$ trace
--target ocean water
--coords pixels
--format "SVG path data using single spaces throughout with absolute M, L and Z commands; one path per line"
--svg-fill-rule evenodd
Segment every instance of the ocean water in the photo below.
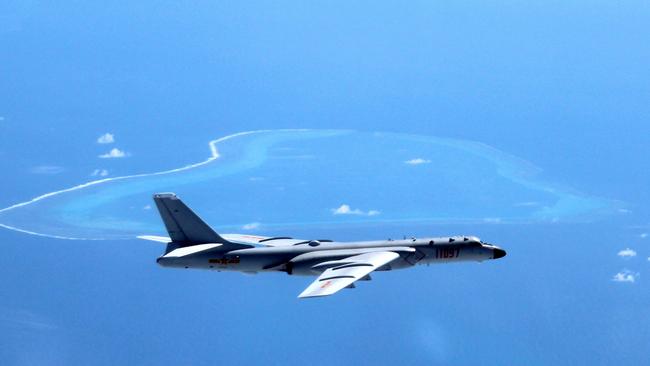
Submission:
M 147 172 L 147 159 L 128 175 L 74 180 L 65 173 L 38 175 L 52 178 L 36 184 L 58 188 L 33 193 L 31 197 L 1 210 L 0 223 L 4 226 L 1 289 L 12 296 L 2 298 L 2 354 L 13 361 L 85 364 L 90 359 L 102 364 L 142 362 L 156 364 L 182 363 L 191 354 L 196 364 L 211 364 L 215 351 L 238 363 L 257 363 L 267 358 L 280 365 L 285 344 L 295 344 L 295 355 L 317 366 L 355 362 L 433 364 L 518 364 L 522 359 L 533 364 L 636 364 L 641 358 L 639 351 L 647 346 L 650 324 L 644 318 L 649 301 L 643 215 L 634 204 L 587 194 L 552 179 L 554 172 L 480 142 L 412 134 L 313 129 L 309 130 L 266 130 L 200 139 L 195 135 L 196 157 L 185 155 L 186 163 Z M 373 280 L 325 299 L 304 302 L 295 298 L 313 279 L 274 274 L 248 276 L 236 273 L 164 270 L 154 263 L 164 249 L 161 245 L 135 239 L 136 234 L 166 234 L 150 196 L 159 191 L 174 191 L 218 231 L 332 239 L 341 241 L 458 234 L 475 235 L 505 248 L 509 254 L 499 261 L 438 266 L 421 266 L 408 270 L 374 274 Z M 616 256 L 628 246 L 639 252 L 635 257 Z
M 265 130 L 240 133 L 205 141 L 207 157 L 197 156 L 194 163 L 157 172 L 146 172 L 81 182 L 68 188 L 50 192 L 0 210 L 0 225 L 36 234 L 69 239 L 131 239 L 138 235 L 161 233 L 161 224 L 151 197 L 152 193 L 175 191 L 207 221 L 221 231 L 280 230 L 305 229 L 311 227 L 336 227 L 345 228 L 378 226 L 382 225 L 581 222 L 618 214 L 624 205 L 614 201 L 586 195 L 547 180 L 533 164 L 482 143 L 421 135 L 341 130 Z
M 0 365 L 212 365 L 219 363 L 250 365 L 647 365 L 650 336 L 650 168 L 650 81 L 647 2 L 344 2 L 44 2 L 8 0 L 0 3 L 0 282 Z M 133 238 L 140 234 L 166 234 L 150 195 L 172 190 L 219 232 L 248 232 L 263 235 L 358 240 L 466 234 L 503 246 L 509 254 L 498 261 L 431 266 L 373 274 L 373 280 L 324 299 L 301 301 L 295 298 L 313 279 L 279 274 L 252 275 L 162 269 L 155 262 L 165 245 Z M 124 158 L 99 158 L 114 148 L 124 152 Z M 106 132 L 115 136 L 112 144 L 97 143 Z

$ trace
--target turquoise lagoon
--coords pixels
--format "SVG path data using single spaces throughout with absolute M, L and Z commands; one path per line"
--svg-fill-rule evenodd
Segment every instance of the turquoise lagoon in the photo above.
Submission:
M 544 179 L 542 170 L 530 163 L 478 142 L 405 134 L 335 130 L 271 130 L 246 132 L 206 142 L 206 155 L 182 167 L 171 167 L 166 171 L 103 179 L 48 193 L 31 200 L 0 210 L 0 225 L 34 234 L 71 239 L 129 239 L 142 234 L 165 234 L 150 196 L 157 192 L 175 192 L 206 221 L 222 232 L 271 232 L 317 226 L 346 227 L 394 224 L 497 223 L 583 221 L 613 212 L 617 203 L 587 195 Z

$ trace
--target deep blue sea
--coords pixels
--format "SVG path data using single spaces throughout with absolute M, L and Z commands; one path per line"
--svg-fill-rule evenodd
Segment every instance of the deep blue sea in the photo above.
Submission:
M 309 365 L 644 365 L 650 341 L 650 168 L 650 76 L 647 34 L 650 10 L 644 2 L 391 4 L 385 3 L 324 4 L 211 2 L 175 3 L 47 4 L 9 1 L 0 10 L 0 106 L 0 363 L 4 365 L 213 365 L 219 363 L 254 365 L 304 364 Z M 151 197 L 154 192 L 175 192 L 217 231 L 312 239 L 355 240 L 474 234 L 509 251 L 501 261 L 430 266 L 374 274 L 373 280 L 327 298 L 306 300 L 295 298 L 312 280 L 278 273 L 253 275 L 163 269 L 155 264 L 165 245 L 135 238 L 139 235 L 165 235 Z

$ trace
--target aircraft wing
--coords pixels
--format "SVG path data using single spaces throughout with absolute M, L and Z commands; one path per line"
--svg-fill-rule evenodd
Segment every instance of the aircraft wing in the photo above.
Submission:
M 356 255 L 335 261 L 330 261 L 314 266 L 317 267 L 326 264 L 329 268 L 322 273 L 315 281 L 298 296 L 300 298 L 327 296 L 335 293 L 342 289 L 352 285 L 356 281 L 363 278 L 373 271 L 391 262 L 400 257 L 398 253 L 387 251 L 378 251 Z

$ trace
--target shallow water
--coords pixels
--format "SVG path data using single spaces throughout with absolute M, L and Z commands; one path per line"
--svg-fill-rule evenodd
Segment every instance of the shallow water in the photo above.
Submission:
M 617 203 L 585 195 L 545 180 L 540 169 L 530 163 L 481 143 L 427 136 L 335 130 L 270 130 L 233 135 L 206 143 L 207 158 L 196 157 L 197 163 L 164 171 L 98 180 L 41 196 L 29 202 L 15 205 L 0 211 L 0 223 L 7 227 L 36 234 L 66 238 L 101 239 L 131 238 L 136 235 L 163 233 L 163 228 L 150 197 L 154 192 L 175 191 L 209 223 L 221 231 L 261 231 L 286 230 L 324 225 L 350 228 L 359 225 L 387 224 L 547 222 L 588 221 L 600 216 L 616 212 Z

